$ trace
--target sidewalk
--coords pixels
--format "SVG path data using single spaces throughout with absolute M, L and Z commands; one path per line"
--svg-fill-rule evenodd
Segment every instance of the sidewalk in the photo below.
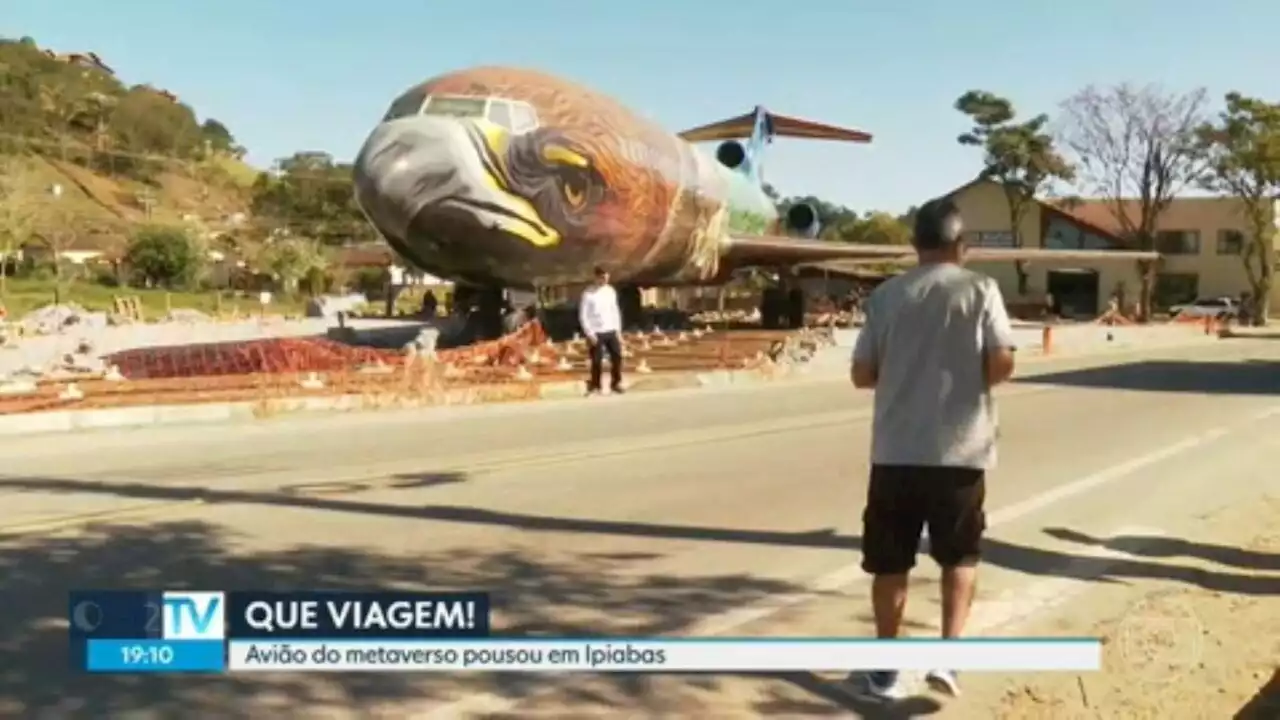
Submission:
M 992 699 L 976 716 L 1026 720 L 1085 717 L 1105 719 L 1160 718 L 1238 718 L 1242 720 L 1269 720 L 1280 717 L 1280 615 L 1276 610 L 1276 594 L 1280 592 L 1280 496 L 1273 495 L 1212 514 L 1188 540 L 1171 543 L 1162 551 L 1145 553 L 1163 566 L 1187 566 L 1183 575 L 1209 577 L 1228 570 L 1272 591 L 1249 590 L 1245 586 L 1202 589 L 1155 574 L 1127 579 L 1127 585 L 1109 591 L 1118 595 L 1108 614 L 1090 617 L 1083 612 L 1088 605 L 1075 606 L 1070 618 L 1046 619 L 1039 630 L 1103 638 L 1105 672 L 1080 676 L 1065 674 L 1007 686 L 1001 697 Z

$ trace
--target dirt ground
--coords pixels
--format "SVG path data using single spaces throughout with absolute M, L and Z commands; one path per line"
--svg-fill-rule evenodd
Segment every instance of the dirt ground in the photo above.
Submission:
M 1099 674 L 1049 676 L 1030 682 L 1011 683 L 983 704 L 985 717 L 1066 720 L 1082 719 L 1167 720 L 1280 720 L 1280 497 L 1270 497 L 1243 507 L 1230 508 L 1203 519 L 1203 534 L 1143 559 L 1169 566 L 1172 580 L 1155 573 L 1100 592 L 1096 602 L 1078 605 L 1054 618 L 1045 618 L 1032 630 L 1103 638 L 1105 670 Z M 1207 591 L 1188 582 L 1229 575 L 1231 580 L 1197 583 L 1221 588 Z

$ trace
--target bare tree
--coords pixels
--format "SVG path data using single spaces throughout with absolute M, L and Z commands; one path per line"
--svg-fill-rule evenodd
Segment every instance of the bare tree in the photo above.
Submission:
M 40 189 L 30 168 L 22 158 L 10 156 L 0 159 L 0 239 L 3 243 L 0 258 L 0 297 L 7 296 L 8 268 L 14 257 L 15 251 L 34 236 L 40 202 Z
M 59 188 L 54 200 L 44 206 L 47 220 L 35 234 L 52 256 L 54 303 L 59 305 L 63 300 L 67 283 L 65 263 L 67 252 L 75 245 L 77 238 L 76 218 L 66 206 L 66 202 L 60 199 L 61 192 Z
M 1155 250 L 1158 221 L 1175 196 L 1197 181 L 1204 165 L 1195 133 L 1206 119 L 1206 90 L 1200 89 L 1181 94 L 1167 91 L 1155 85 L 1140 86 L 1124 84 L 1105 88 L 1088 86 L 1062 103 L 1061 143 L 1075 155 L 1078 183 L 1083 191 L 1103 198 L 1123 236 L 1141 250 Z M 1152 261 L 1138 261 L 1141 278 L 1140 315 L 1145 319 L 1150 317 L 1154 265 Z

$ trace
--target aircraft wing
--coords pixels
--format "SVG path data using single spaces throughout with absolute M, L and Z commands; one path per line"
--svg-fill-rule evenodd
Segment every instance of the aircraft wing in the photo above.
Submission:
M 1031 248 L 977 248 L 968 248 L 965 257 L 967 261 L 988 262 L 1006 262 L 1021 261 L 1044 264 L 1077 263 L 1105 260 L 1135 261 L 1159 259 L 1159 253 L 1155 251 L 1107 250 L 1082 250 Z M 808 266 L 839 271 L 873 263 L 868 258 L 843 257 L 803 263 Z M 916 260 L 914 253 L 909 250 L 897 258 L 883 258 L 874 262 L 883 263 L 914 264 Z
M 870 143 L 874 136 L 863 131 L 767 112 L 770 131 L 772 136 L 865 143 Z M 678 137 L 692 143 L 743 139 L 751 137 L 755 126 L 756 112 L 749 112 L 743 115 L 719 121 L 681 132 Z
M 915 252 L 910 246 L 861 244 L 805 239 L 782 236 L 737 236 L 730 238 L 723 250 L 722 262 L 734 269 L 755 266 L 777 267 L 782 266 L 810 266 L 838 270 L 842 267 L 852 267 L 888 263 L 908 265 L 915 263 Z M 1035 248 L 977 248 L 967 249 L 966 260 L 982 262 L 1022 261 L 1045 263 L 1074 263 L 1103 260 L 1137 261 L 1158 259 L 1160 253 L 1153 251 L 1100 250 L 1066 250 Z
M 862 244 L 762 235 L 760 236 L 732 236 L 722 250 L 722 263 L 734 269 L 757 266 L 775 267 L 819 264 L 831 261 L 889 262 L 906 260 L 914 257 L 914 251 L 909 246 Z

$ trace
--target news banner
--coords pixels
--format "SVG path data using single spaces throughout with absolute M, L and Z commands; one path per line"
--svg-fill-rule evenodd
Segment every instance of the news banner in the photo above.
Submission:
M 72 663 L 78 670 L 96 673 L 350 672 L 363 671 L 420 672 L 720 672 L 847 671 L 892 668 L 911 670 L 942 667 L 974 671 L 1095 671 L 1101 669 L 1101 645 L 1097 639 L 910 639 L 887 641 L 847 638 L 511 637 L 491 634 L 490 595 L 483 593 L 324 592 L 267 593 L 266 592 L 176 591 L 80 591 L 72 592 L 68 606 Z

